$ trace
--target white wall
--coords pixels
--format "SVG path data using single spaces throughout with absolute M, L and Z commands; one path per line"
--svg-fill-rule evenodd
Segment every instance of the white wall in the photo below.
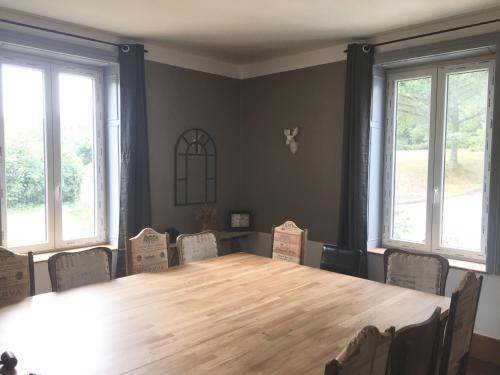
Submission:
M 500 276 L 488 275 L 483 275 L 484 277 L 475 329 L 475 333 L 500 339 Z M 243 247 L 248 252 L 264 256 L 270 256 L 271 242 L 271 235 L 268 233 L 257 232 L 244 240 Z M 383 281 L 383 260 L 381 255 L 375 254 L 368 254 L 368 273 L 369 279 L 381 282 Z M 305 265 L 318 268 L 320 264 L 322 243 L 313 241 L 308 241 L 305 259 Z M 465 272 L 464 270 L 452 268 L 449 273 L 447 283 L 446 292 L 446 296 L 451 296 L 452 291 L 458 284 Z
M 50 279 L 48 271 L 48 265 L 47 261 L 42 261 L 40 262 L 35 262 L 34 268 L 35 274 L 35 293 L 38 294 L 52 292 Z

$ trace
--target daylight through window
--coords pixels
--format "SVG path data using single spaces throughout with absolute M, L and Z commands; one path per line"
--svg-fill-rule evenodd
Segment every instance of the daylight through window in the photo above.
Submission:
M 391 72 L 388 76 L 386 153 L 385 159 L 384 220 L 383 242 L 387 246 L 396 246 L 444 253 L 453 256 L 484 260 L 486 241 L 491 119 L 494 69 L 494 61 L 479 61 L 461 64 L 445 65 L 427 69 L 420 69 Z

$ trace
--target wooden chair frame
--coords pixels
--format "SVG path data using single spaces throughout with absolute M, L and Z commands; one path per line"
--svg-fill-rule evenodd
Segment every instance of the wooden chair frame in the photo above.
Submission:
M 444 296 L 446 286 L 447 278 L 449 271 L 449 264 L 448 260 L 440 255 L 426 252 L 411 251 L 393 248 L 390 248 L 385 250 L 383 257 L 384 269 L 384 283 L 387 283 L 387 279 L 388 265 L 389 257 L 393 254 L 406 254 L 437 259 L 440 263 L 442 272 L 441 274 L 440 281 L 439 295 Z
M 36 292 L 35 287 L 35 281 L 34 262 L 34 256 L 33 252 L 28 252 L 28 260 L 29 270 L 30 276 L 29 274 L 30 280 L 30 295 L 33 296 L 34 296 Z
M 187 237 L 197 236 L 198 235 L 205 234 L 209 234 L 209 233 L 213 234 L 216 240 L 217 250 L 217 257 L 221 256 L 221 249 L 219 236 L 219 232 L 214 230 L 206 230 L 201 232 L 188 234 L 182 234 L 177 237 L 176 242 L 176 248 L 178 256 L 179 261 L 179 265 L 181 265 L 185 264 L 184 251 L 182 247 L 182 240 Z
M 341 366 L 336 357 L 329 362 L 325 365 L 325 368 L 324 375 L 341 375 Z M 389 333 L 391 337 L 391 346 L 392 348 L 392 343 L 394 339 L 395 333 L 395 327 L 391 326 L 383 332 L 388 333 Z M 388 371 L 389 363 L 391 356 L 391 349 L 387 358 L 386 370 L 386 374 Z
M 427 326 L 437 320 L 436 327 L 436 335 L 431 350 L 431 357 L 429 363 L 429 367 L 425 373 L 427 375 L 435 375 L 436 371 L 440 345 L 441 341 L 442 327 L 443 322 L 441 315 L 441 308 L 437 307 L 431 316 L 426 320 L 424 322 L 406 326 L 400 329 L 395 333 L 391 350 L 391 354 L 390 367 L 392 372 L 396 374 L 403 374 L 399 366 L 401 359 L 396 356 L 397 350 L 396 346 L 398 342 L 399 337 L 416 328 Z
M 98 250 L 106 253 L 108 260 L 108 264 L 110 276 L 110 279 L 113 279 L 112 274 L 112 252 L 109 248 L 105 247 L 94 247 L 89 249 L 78 251 L 72 252 L 68 251 L 59 252 L 49 257 L 48 261 L 48 265 L 49 275 L 51 283 L 52 291 L 58 291 L 57 280 L 57 273 L 55 265 L 58 259 L 62 257 L 76 253 L 81 253 Z
M 302 229 L 301 227 L 302 232 L 301 237 L 301 249 L 300 264 L 302 265 L 304 264 L 307 246 L 308 229 L 306 228 Z M 274 238 L 275 232 L 275 228 L 279 226 L 273 224 L 272 228 L 271 237 L 271 245 L 270 258 L 273 258 Z
M 443 346 L 442 357 L 441 355 L 439 374 L 442 375 L 447 375 L 448 371 L 451 348 L 454 333 L 453 329 L 455 322 L 459 296 L 460 292 L 456 291 L 452 295 L 450 304 L 449 313 L 447 319 L 447 323 L 444 334 Z M 471 339 L 469 343 L 469 351 L 460 359 L 460 367 L 458 373 L 464 375 L 466 374 L 470 352 L 470 349 L 473 335 L 471 335 Z M 474 316 L 472 326 L 472 332 L 474 329 L 483 281 L 483 276 L 479 276 L 479 286 L 478 297 L 476 302 Z

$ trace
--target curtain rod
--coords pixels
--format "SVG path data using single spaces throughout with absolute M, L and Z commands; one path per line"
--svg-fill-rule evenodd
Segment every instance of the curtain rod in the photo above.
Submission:
M 424 37 L 436 35 L 469 28 L 485 25 L 493 23 L 500 22 L 500 18 L 491 20 L 480 22 L 472 24 L 460 26 L 452 28 L 445 29 L 438 31 L 426 33 L 408 37 L 397 39 L 392 40 L 384 42 L 373 44 L 373 47 L 376 47 L 396 43 L 416 39 Z M 348 52 L 345 49 L 344 52 Z
M 70 33 L 48 28 L 42 27 L 37 26 L 24 23 L 5 19 L 0 18 L 0 22 L 33 29 L 52 33 L 60 35 L 67 36 L 75 38 L 94 42 L 113 46 L 117 47 L 121 47 L 123 45 L 116 43 L 102 40 L 94 38 L 84 36 Z M 146 50 L 143 52 L 147 53 L 148 51 Z

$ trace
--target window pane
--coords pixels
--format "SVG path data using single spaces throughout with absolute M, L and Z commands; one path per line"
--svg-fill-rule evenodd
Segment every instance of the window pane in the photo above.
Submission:
M 94 136 L 95 120 L 94 93 L 94 82 L 91 77 L 80 75 L 61 73 L 57 76 L 59 80 L 59 99 L 61 146 L 62 205 L 62 228 L 63 240 L 70 240 L 94 237 L 96 232 L 95 205 L 96 192 Z
M 451 248 L 480 251 L 481 247 L 481 238 L 483 195 L 485 143 L 487 110 L 488 82 L 488 70 L 481 70 L 447 74 L 446 122 L 446 137 L 445 172 L 442 211 L 441 246 Z
M 7 231 L 7 238 L 6 245 L 12 247 L 47 243 L 47 225 L 45 147 L 45 121 L 44 76 L 43 71 L 35 69 L 12 65 L 2 65 L 1 71 L 2 77 L 2 99 L 4 122 L 5 150 L 5 167 Z
M 424 243 L 426 239 L 426 214 L 428 183 L 429 134 L 431 109 L 431 77 L 423 77 L 414 79 L 396 81 L 395 144 L 394 167 L 394 198 L 392 238 L 396 240 Z

